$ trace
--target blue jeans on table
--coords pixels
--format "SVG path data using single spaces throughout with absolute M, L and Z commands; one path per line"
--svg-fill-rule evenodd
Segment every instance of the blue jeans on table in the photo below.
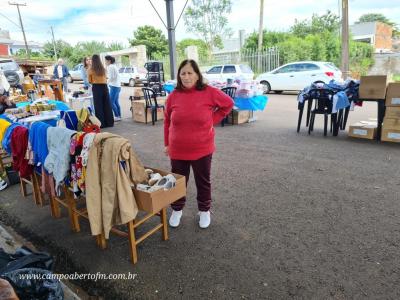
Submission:
M 110 96 L 112 107 L 115 117 L 121 117 L 121 109 L 119 103 L 119 94 L 121 90 L 121 87 L 109 86 Z

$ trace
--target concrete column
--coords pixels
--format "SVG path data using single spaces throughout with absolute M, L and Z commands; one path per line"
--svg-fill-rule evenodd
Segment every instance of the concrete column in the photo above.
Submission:
M 134 65 L 138 67 L 144 67 L 144 65 L 147 61 L 147 57 L 146 46 L 144 45 L 139 45 L 134 47 L 137 49 L 136 57 L 132 60 L 135 61 Z M 131 58 L 130 56 L 130 61 L 132 61 Z

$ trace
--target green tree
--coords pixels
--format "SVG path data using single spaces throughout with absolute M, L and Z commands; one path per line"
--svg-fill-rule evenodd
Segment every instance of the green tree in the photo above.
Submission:
M 389 20 L 387 17 L 380 13 L 369 13 L 361 16 L 358 21 L 354 22 L 357 24 L 361 23 L 378 21 L 386 24 L 390 26 L 392 26 L 393 31 L 392 36 L 400 36 L 400 32 L 397 24 Z
M 109 51 L 116 51 L 124 49 L 124 47 L 121 43 L 117 42 L 112 42 L 108 44 L 107 49 Z
M 137 30 L 133 32 L 134 38 L 129 40 L 130 45 L 134 46 L 139 45 L 145 45 L 146 47 L 147 55 L 152 56 L 162 56 L 168 54 L 168 41 L 162 31 L 154 27 L 149 25 L 144 25 L 146 26 L 141 26 L 137 28 Z
M 197 46 L 199 57 L 209 56 L 208 55 L 208 49 L 207 45 L 203 40 L 199 39 L 191 39 L 187 38 L 189 39 L 184 39 L 180 41 L 176 44 L 176 47 L 178 55 L 184 57 L 185 55 L 185 49 L 189 46 Z
M 57 52 L 57 56 L 60 57 L 64 58 L 68 57 L 72 54 L 73 48 L 69 43 L 60 39 L 55 42 L 55 47 Z M 42 51 L 45 57 L 51 58 L 55 58 L 53 43 L 49 41 L 45 43 L 43 47 L 43 51 Z
M 319 16 L 317 14 L 313 14 L 311 20 L 306 19 L 301 21 L 295 19 L 295 24 L 290 28 L 290 32 L 299 37 L 304 37 L 310 34 L 319 34 L 325 31 L 338 33 L 340 25 L 340 21 L 339 17 L 328 10 L 326 14 Z
M 207 45 L 210 52 L 213 46 L 220 48 L 222 48 L 222 40 L 221 36 L 231 36 L 232 31 L 228 26 L 228 20 L 226 15 L 231 12 L 232 4 L 232 0 L 192 0 L 192 4 L 188 6 L 184 15 L 184 19 L 187 31 L 193 32 L 203 39 Z
M 267 48 L 275 46 L 279 43 L 284 41 L 292 35 L 290 33 L 282 32 L 275 32 L 263 30 L 263 48 Z M 257 50 L 258 46 L 258 33 L 254 31 L 254 32 L 250 34 L 248 38 L 245 41 L 243 48 L 246 50 L 253 50 L 253 51 Z

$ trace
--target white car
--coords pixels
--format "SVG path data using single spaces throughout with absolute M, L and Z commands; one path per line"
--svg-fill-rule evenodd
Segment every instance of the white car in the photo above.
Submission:
M 256 79 L 263 87 L 264 93 L 268 93 L 273 90 L 276 93 L 282 93 L 282 91 L 298 91 L 303 89 L 316 81 L 323 81 L 326 83 L 333 79 L 339 81 L 342 79 L 342 73 L 332 62 L 310 61 L 305 61 L 301 62 L 295 62 L 284 65 L 270 72 L 260 74 Z
M 83 64 L 81 63 L 77 65 L 73 68 L 74 69 L 69 70 L 69 74 L 70 74 L 67 79 L 68 79 L 68 82 L 71 83 L 74 81 L 82 81 L 82 76 L 81 71 L 83 67 Z
M 254 74 L 251 68 L 247 65 L 242 64 L 238 65 L 229 64 L 225 65 L 219 65 L 213 66 L 206 72 L 202 75 L 209 81 L 218 81 L 225 82 L 228 80 L 226 79 L 244 78 L 248 80 L 253 80 Z
M 133 66 L 129 66 L 125 67 L 120 67 L 119 72 L 121 83 L 121 85 L 128 85 L 132 87 L 134 87 L 136 83 L 146 83 L 147 81 L 147 70 L 143 67 L 144 68 L 138 67 L 140 68 Z

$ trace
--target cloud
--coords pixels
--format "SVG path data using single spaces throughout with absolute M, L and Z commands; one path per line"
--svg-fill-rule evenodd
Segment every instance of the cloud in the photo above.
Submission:
M 151 25 L 162 30 L 166 37 L 167 32 L 164 25 L 148 0 L 47 0 L 26 0 L 27 6 L 20 8 L 28 40 L 34 40 L 38 42 L 45 42 L 51 40 L 50 26 L 53 26 L 56 39 L 62 39 L 74 44 L 80 41 L 95 40 L 109 42 L 118 41 L 128 45 L 128 38 L 133 37 L 133 31 L 143 25 Z M 336 14 L 340 13 L 340 0 L 311 0 L 293 1 L 269 0 L 264 2 L 264 27 L 270 30 L 288 30 L 295 20 L 309 19 L 315 13 L 320 15 L 329 10 Z M 259 8 L 259 0 L 236 0 L 228 17 L 229 25 L 237 36 L 238 30 L 245 29 L 247 33 L 258 30 Z M 349 0 L 349 13 L 350 23 L 355 22 L 362 14 L 374 12 L 383 14 L 392 21 L 400 24 L 400 1 L 386 0 L 375 1 Z M 14 6 L 10 6 L 6 0 L 0 0 L 0 12 L 15 22 L 19 24 L 17 11 Z M 9 29 L 13 39 L 22 40 L 22 34 L 19 28 L 0 15 L 0 28 Z M 176 39 L 180 40 L 187 37 L 198 38 L 190 29 L 185 28 L 183 17 L 176 29 Z M 166 8 L 164 0 L 151 0 L 162 19 L 166 24 Z M 176 22 L 184 5 L 187 0 L 174 0 L 173 3 Z

